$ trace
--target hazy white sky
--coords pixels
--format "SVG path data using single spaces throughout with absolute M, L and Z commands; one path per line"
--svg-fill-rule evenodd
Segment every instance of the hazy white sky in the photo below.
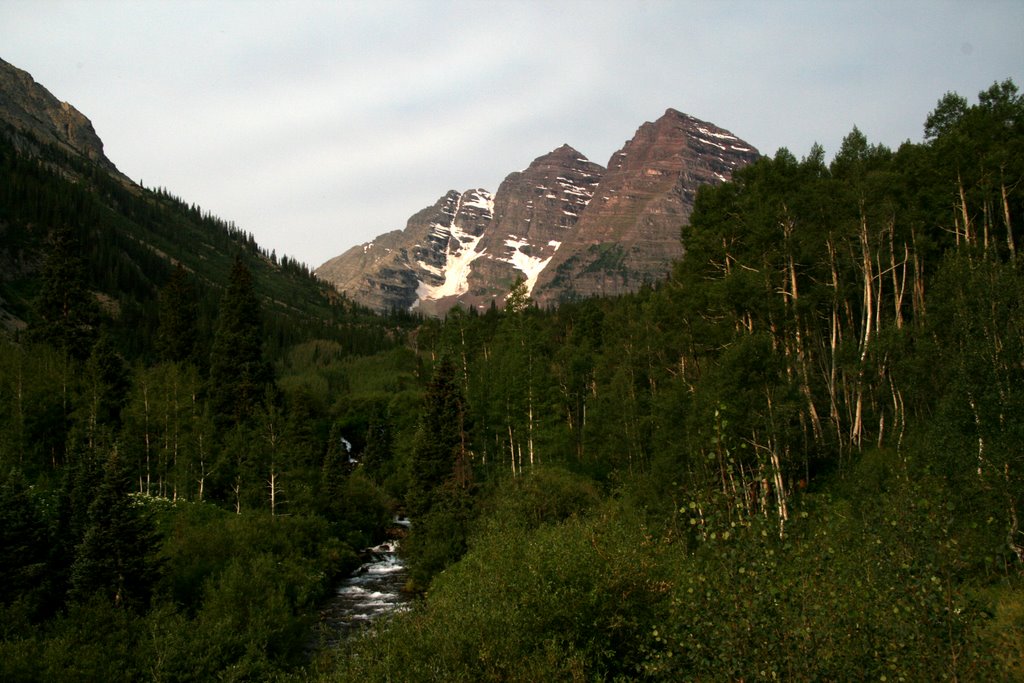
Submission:
M 161 186 L 254 234 L 261 245 L 314 266 L 383 232 L 404 227 L 407 218 L 448 191 L 483 187 L 494 192 L 505 175 L 566 142 L 602 165 L 644 123 L 672 107 L 722 126 L 770 155 L 784 146 L 800 157 L 819 141 L 830 157 L 855 124 L 874 142 L 896 147 L 905 140 L 920 141 L 925 117 L 944 93 L 953 90 L 971 99 L 994 82 L 1011 78 L 1024 89 L 1024 0 L 744 1 L 740 0 L 438 1 L 76 0 L 0 0 L 0 57 L 29 73 L 59 99 L 70 102 L 92 120 L 110 158 L 125 174 L 149 187 Z

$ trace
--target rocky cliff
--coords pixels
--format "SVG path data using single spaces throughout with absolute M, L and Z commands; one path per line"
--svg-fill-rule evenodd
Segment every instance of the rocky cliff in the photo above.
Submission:
M 750 163 L 758 157 L 756 149 L 725 130 L 669 108 L 656 122 L 643 124 L 631 140 L 612 156 L 594 197 L 580 217 L 576 226 L 538 279 L 534 297 L 540 304 L 552 304 L 567 299 L 619 294 L 636 290 L 644 283 L 664 279 L 673 262 L 682 256 L 681 229 L 691 215 L 698 187 L 727 181 L 735 169 Z
M 102 142 L 96 133 L 90 120 L 69 103 L 60 101 L 41 85 L 35 82 L 30 74 L 0 59 L 0 122 L 4 122 L 21 134 L 16 137 L 15 142 L 22 151 L 37 152 L 35 142 L 55 145 L 66 152 L 84 157 L 96 163 L 120 179 L 128 181 L 104 154 Z
M 655 122 L 643 124 L 632 139 L 613 155 L 606 170 L 566 144 L 534 160 L 527 169 L 507 175 L 492 198 L 485 190 L 450 191 L 438 203 L 412 216 L 404 230 L 392 232 L 350 250 L 320 266 L 316 273 L 357 301 L 378 310 L 417 309 L 431 315 L 442 314 L 455 304 L 486 309 L 493 301 L 499 305 L 517 279 L 523 279 L 535 300 L 544 306 L 575 298 L 625 293 L 664 277 L 683 250 L 679 232 L 690 215 L 698 187 L 727 180 L 735 169 L 756 159 L 758 151 L 726 130 L 671 109 Z
M 456 304 L 485 308 L 493 301 L 500 303 L 518 278 L 524 279 L 530 288 L 571 231 L 591 198 L 604 170 L 567 145 L 534 160 L 527 169 L 509 174 L 492 197 L 486 190 L 450 191 L 434 205 L 410 217 L 405 230 L 388 233 L 370 242 L 353 248 L 319 267 L 316 274 L 331 282 L 355 300 L 378 310 L 417 309 L 432 316 L 442 314 Z
M 380 311 L 417 308 L 426 301 L 425 309 L 432 313 L 435 301 L 450 301 L 449 307 L 467 292 L 466 276 L 472 263 L 480 255 L 476 248 L 492 218 L 492 197 L 484 189 L 461 192 L 451 190 L 433 204 L 410 217 L 404 230 L 387 233 L 371 242 L 359 245 L 323 264 L 316 272 L 320 277 L 331 282 L 355 301 Z

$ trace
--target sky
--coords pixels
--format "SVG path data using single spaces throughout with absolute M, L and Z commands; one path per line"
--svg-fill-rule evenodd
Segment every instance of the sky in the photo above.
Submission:
M 148 187 L 162 187 L 253 234 L 261 246 L 315 267 L 350 248 L 405 225 L 407 218 L 451 190 L 496 189 L 504 177 L 566 142 L 602 166 L 646 122 L 674 108 L 727 129 L 768 155 L 784 146 L 799 158 L 820 142 L 829 159 L 855 125 L 874 143 L 891 146 L 921 141 L 924 119 L 946 92 L 954 91 L 974 102 L 979 91 L 1008 78 L 1024 89 L 1024 0 L 587 0 L 418 0 L 131 0 L 0 0 L 0 58 L 32 74 L 36 81 L 90 118 L 110 158 L 124 174 Z

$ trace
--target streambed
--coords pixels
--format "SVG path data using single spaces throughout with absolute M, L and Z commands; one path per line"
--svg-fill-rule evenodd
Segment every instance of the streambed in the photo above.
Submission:
M 339 583 L 331 597 L 320 610 L 319 648 L 332 648 L 355 633 L 370 626 L 376 619 L 409 608 L 412 596 L 403 591 L 407 580 L 407 569 L 398 554 L 399 539 L 392 539 L 364 551 L 367 559 L 354 573 Z M 408 526 L 407 522 L 397 521 L 396 526 Z

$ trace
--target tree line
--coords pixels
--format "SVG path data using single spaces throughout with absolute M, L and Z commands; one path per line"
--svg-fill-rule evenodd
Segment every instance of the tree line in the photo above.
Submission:
M 1021 474 L 1024 331 L 1020 239 L 1024 100 L 1009 80 L 981 92 L 976 103 L 947 93 L 924 123 L 924 140 L 887 150 L 853 129 L 829 163 L 818 145 L 800 159 L 784 149 L 738 172 L 730 183 L 702 189 L 682 239 L 687 251 L 668 280 L 622 298 L 573 301 L 541 311 L 518 282 L 500 311 L 452 311 L 442 320 L 370 315 L 341 301 L 326 326 L 299 312 L 290 334 L 276 333 L 269 291 L 298 308 L 268 255 L 222 259 L 224 285 L 209 290 L 200 271 L 172 267 L 139 309 L 138 340 L 92 283 L 89 252 L 73 246 L 82 233 L 53 230 L 33 290 L 28 329 L 0 346 L 0 498 L 5 554 L 3 657 L 6 679 L 37 679 L 64 670 L 85 679 L 318 677 L 328 680 L 735 680 L 801 679 L 1011 680 L 1020 675 L 1024 491 Z M 412 531 L 402 543 L 418 605 L 340 651 L 309 654 L 318 602 L 397 513 L 412 515 Z

